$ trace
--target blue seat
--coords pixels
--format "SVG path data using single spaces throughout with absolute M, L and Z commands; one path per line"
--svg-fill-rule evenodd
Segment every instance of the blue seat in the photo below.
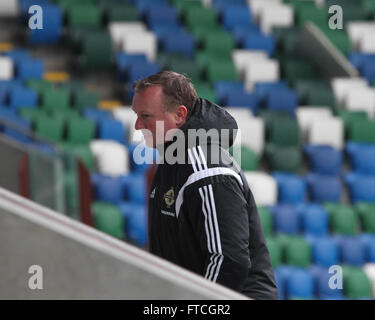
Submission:
M 97 109 L 92 107 L 86 107 L 81 110 L 83 117 L 87 118 L 97 123 L 102 119 L 105 118 L 112 118 L 110 111 L 106 110 Z
M 157 8 L 163 6 L 167 6 L 168 4 L 168 0 L 131 0 L 126 2 L 130 3 L 128 4 L 136 5 L 136 6 L 143 15 L 147 10 L 148 10 L 151 8 Z
M 315 291 L 316 295 L 319 299 L 330 300 L 340 300 L 344 299 L 343 293 L 343 289 L 335 287 L 330 287 L 330 280 L 335 274 L 335 272 L 330 271 L 328 267 L 326 267 L 315 265 L 313 265 L 308 268 L 308 271 L 313 275 L 315 286 Z M 333 280 L 334 284 L 337 283 Z
M 142 79 L 148 76 L 158 72 L 161 71 L 161 67 L 158 63 L 146 62 L 141 62 L 135 61 L 130 65 L 129 70 L 129 81 L 132 85 L 134 81 Z
M 287 298 L 287 294 L 286 289 L 287 283 L 289 280 L 290 276 L 294 273 L 297 268 L 292 266 L 286 265 L 282 265 L 280 266 L 274 270 L 274 274 L 276 283 L 278 290 L 278 295 L 280 300 L 288 299 Z
M 31 57 L 28 51 L 23 49 L 12 49 L 14 50 L 7 51 L 3 53 L 4 56 L 8 56 L 9 57 L 16 63 L 17 63 L 21 60 L 28 59 L 32 58 Z
M 143 173 L 148 170 L 151 164 L 155 164 L 159 159 L 159 154 L 156 149 L 147 147 L 145 145 L 128 143 L 127 145 L 129 152 L 132 156 L 130 158 L 130 166 L 132 171 L 139 173 Z
M 280 82 L 268 82 L 270 83 L 265 82 L 261 82 L 255 83 L 254 89 L 254 93 L 258 96 L 258 100 L 260 103 L 264 103 L 267 97 L 271 92 L 279 90 L 283 90 L 288 88 L 287 84 L 283 81 L 278 81 Z
M 359 173 L 368 174 L 375 174 L 375 145 L 371 144 L 351 142 L 346 143 L 346 151 L 350 159 L 351 165 L 354 171 Z
M 375 202 L 375 175 L 368 175 L 357 173 L 352 172 L 345 175 L 345 181 L 348 187 L 350 196 L 351 203 L 355 204 L 355 203 L 363 201 L 364 202 Z
M 238 92 L 242 92 L 245 90 L 243 82 L 235 81 L 218 81 L 213 84 L 213 85 L 215 92 L 216 97 L 218 98 L 219 104 L 226 106 L 228 106 L 228 101 L 227 103 L 229 93 L 234 92 L 234 93 Z
M 318 205 L 314 204 L 301 204 L 298 208 L 301 221 L 302 229 L 306 236 L 314 236 L 319 237 L 327 235 L 329 231 L 329 219 L 327 211 L 322 207 Z
M 195 41 L 192 35 L 182 31 L 178 32 L 168 33 L 161 37 L 161 45 L 162 51 L 169 53 L 180 53 L 184 54 L 192 59 L 194 57 L 195 47 Z
M 305 153 L 307 156 L 308 160 L 311 170 L 315 173 L 331 175 L 335 175 L 340 173 L 343 161 L 342 152 L 336 149 L 331 146 L 325 145 L 306 145 L 304 148 Z
M 367 60 L 363 62 L 360 72 L 361 76 L 367 79 L 368 83 L 371 84 L 375 81 L 375 64 L 373 60 Z
M 312 259 L 315 264 L 328 268 L 333 265 L 337 265 L 339 262 L 340 255 L 338 241 L 334 238 L 329 236 L 323 237 L 317 237 L 311 242 L 312 250 Z
M 118 53 L 116 56 L 116 61 L 117 69 L 119 80 L 125 80 L 129 77 L 128 73 L 131 65 L 136 64 L 143 63 L 147 63 L 147 60 L 146 55 L 142 54 L 134 54 Z
M 265 105 L 268 110 L 288 112 L 289 114 L 294 115 L 296 109 L 298 104 L 298 99 L 297 94 L 294 90 L 288 89 L 280 89 L 274 90 L 269 92 L 265 99 Z
M 170 34 L 172 34 L 184 32 L 184 28 L 179 24 L 171 23 L 159 23 L 157 24 L 151 24 L 149 25 L 149 29 L 151 30 L 155 33 L 157 38 L 160 43 L 164 37 Z
M 247 34 L 252 34 L 256 33 L 257 34 L 261 33 L 260 27 L 256 23 L 252 23 L 246 26 L 242 25 L 238 25 L 234 26 L 231 32 L 234 37 L 235 41 L 237 47 L 241 48 L 244 47 L 244 41 Z
M 34 107 L 38 105 L 38 96 L 37 92 L 32 89 L 26 88 L 28 87 L 16 87 L 9 90 L 9 105 L 14 108 L 25 107 Z
M 344 264 L 356 266 L 362 266 L 365 262 L 365 248 L 363 243 L 359 237 L 351 236 L 345 236 L 340 238 L 339 242 L 341 261 Z
M 229 91 L 227 95 L 226 106 L 235 107 L 247 107 L 251 110 L 253 114 L 257 114 L 258 108 L 257 98 L 256 95 L 246 92 L 243 90 L 241 91 Z
M 145 13 L 145 19 L 148 25 L 155 24 L 167 23 L 168 24 L 178 24 L 178 14 L 176 9 L 172 7 L 165 5 L 160 5 L 158 6 L 152 6 L 147 8 L 143 10 Z
M 231 31 L 237 26 L 245 26 L 243 27 L 251 26 L 252 22 L 252 18 L 251 9 L 246 5 L 236 5 L 223 5 L 216 7 L 222 16 L 222 23 L 224 27 L 227 31 Z
M 273 216 L 275 232 L 289 234 L 298 234 L 300 230 L 300 224 L 298 212 L 295 206 L 288 205 L 282 204 L 276 206 L 270 207 L 271 211 L 273 212 Z
M 307 187 L 305 181 L 300 177 L 296 175 L 285 173 L 277 172 L 272 175 L 276 180 L 278 187 L 278 203 L 294 204 L 301 203 L 306 200 L 307 192 Z
M 124 181 L 124 177 L 111 177 L 103 175 L 97 173 L 91 174 L 91 179 L 94 191 L 95 198 L 96 200 L 110 203 L 114 204 L 118 204 L 125 199 Z
M 286 294 L 289 299 L 314 299 L 314 279 L 312 275 L 309 271 L 304 269 L 296 268 L 289 276 L 286 282 Z
M 329 202 L 334 202 L 338 203 L 341 199 L 342 188 L 342 184 L 339 176 L 331 175 L 326 175 L 314 173 L 311 173 L 306 176 L 306 178 L 308 185 L 308 189 L 310 194 L 311 200 L 318 203 Z
M 369 61 L 373 63 L 375 63 L 375 54 L 369 54 L 358 52 L 352 52 L 349 56 L 349 60 L 358 70 L 362 71 L 363 65 L 365 62 Z
M 275 39 L 271 36 L 263 35 L 262 33 L 258 32 L 247 32 L 244 37 L 243 40 L 243 45 L 244 49 L 257 50 L 262 50 L 266 52 L 270 57 L 274 54 L 276 46 L 275 43 Z
M 42 6 L 43 14 L 43 29 L 34 29 L 30 30 L 29 35 L 29 43 L 34 44 L 55 44 L 59 42 L 62 33 L 63 21 L 63 14 L 61 8 L 58 6 L 49 4 Z
M 31 126 L 29 121 L 23 118 L 18 116 L 14 109 L 9 109 L 5 107 L 0 107 L 0 131 L 9 137 L 20 142 L 25 143 L 30 143 L 32 139 L 30 138 L 31 130 L 30 131 Z
M 125 221 L 125 233 L 128 241 L 140 247 L 144 247 L 147 242 L 147 220 L 146 209 L 144 205 L 138 204 L 131 202 L 123 202 L 118 206 L 121 211 L 124 217 Z
M 100 139 L 109 140 L 113 140 L 123 144 L 126 142 L 126 138 L 127 134 L 126 135 L 124 124 L 120 121 L 107 117 L 100 120 L 99 119 L 98 126 L 98 135 Z
M 374 263 L 375 261 L 375 235 L 373 234 L 361 233 L 363 234 L 358 235 L 358 237 L 362 243 L 364 248 L 365 254 L 365 261 L 369 263 Z
M 17 77 L 23 80 L 36 79 L 42 79 L 44 71 L 44 66 L 42 60 L 38 59 L 30 58 L 29 59 L 25 59 L 21 60 L 17 63 Z
M 142 172 L 133 172 L 123 178 L 124 190 L 125 190 L 126 198 L 130 201 L 134 203 L 143 205 L 145 203 L 146 199 L 146 178 L 144 173 Z

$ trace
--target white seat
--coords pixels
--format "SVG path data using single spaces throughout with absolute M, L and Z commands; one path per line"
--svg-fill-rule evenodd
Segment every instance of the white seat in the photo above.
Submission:
M 363 35 L 359 43 L 359 51 L 365 53 L 370 54 L 374 54 L 375 52 L 375 28 L 373 31 L 374 33 L 368 33 Z
M 152 32 L 140 32 L 136 33 L 130 33 L 123 36 L 122 51 L 127 53 L 134 54 L 145 54 L 148 59 L 152 61 L 156 60 L 157 50 L 157 42 L 156 35 Z
M 0 17 L 17 17 L 19 14 L 19 4 L 18 6 L 19 0 L 1 0 L 0 3 Z
M 229 107 L 231 106 L 225 108 L 225 110 L 229 112 L 235 119 L 238 122 L 236 123 L 240 123 L 242 121 L 246 121 L 251 118 L 253 117 L 253 115 L 250 109 L 245 107 L 244 108 L 238 107 Z
M 249 6 L 250 7 L 254 17 L 258 20 L 262 10 L 265 8 L 263 7 L 269 6 L 273 7 L 278 5 L 282 3 L 282 0 L 266 0 L 268 1 L 262 0 L 247 0 L 247 2 Z
M 272 59 L 262 60 L 252 61 L 246 66 L 245 75 L 245 88 L 250 91 L 252 91 L 256 82 L 275 82 L 279 81 L 280 77 L 279 72 L 279 61 Z
M 260 11 L 260 15 L 259 17 L 260 21 L 260 25 L 263 32 L 269 34 L 271 33 L 273 27 L 286 27 L 293 26 L 294 22 L 294 12 L 293 7 L 289 5 L 278 4 L 273 6 L 264 6 Z
M 128 129 L 129 134 L 128 139 L 129 143 L 134 143 L 136 144 L 144 141 L 143 135 L 141 131 L 139 130 L 135 130 L 135 123 L 137 119 L 137 117 L 136 113 L 132 110 L 131 106 L 122 106 L 113 110 L 112 113 L 114 118 L 122 122 Z
M 337 78 L 333 78 L 331 81 L 331 86 L 333 90 L 336 102 L 340 107 L 343 107 L 345 103 L 344 103 L 346 96 L 351 89 L 356 88 L 367 87 L 367 82 L 364 78 L 358 77 L 339 77 Z
M 372 285 L 372 296 L 375 297 L 375 263 L 368 263 L 363 266 L 363 270 L 369 279 Z
M 115 141 L 109 140 L 94 140 L 90 142 L 90 148 L 95 158 L 98 171 L 102 174 L 115 177 L 118 176 L 125 175 L 129 173 L 129 158 L 128 149 L 123 145 Z
M 311 127 L 311 123 L 316 120 L 332 117 L 332 113 L 330 109 L 327 107 L 321 107 L 303 106 L 299 106 L 296 110 L 296 114 L 299 125 L 300 128 L 304 139 L 306 141 Z
M 354 48 L 358 50 L 361 41 L 364 35 L 368 34 L 372 34 L 375 33 L 375 22 L 355 21 L 351 21 L 346 24 L 346 28 L 353 47 Z
M 345 100 L 345 108 L 352 111 L 365 111 L 370 119 L 375 117 L 375 92 L 374 88 L 368 87 L 361 88 L 357 88 L 349 90 Z
M 238 50 L 233 50 L 232 57 L 235 66 L 238 73 L 242 79 L 244 78 L 246 67 L 252 62 L 262 60 L 268 60 L 268 56 L 267 52 L 260 50 L 248 50 L 240 49 Z
M 316 119 L 311 123 L 310 130 L 308 134 L 308 140 L 310 144 L 321 145 L 329 145 L 337 149 L 342 149 L 344 145 L 344 130 L 343 123 L 341 119 L 337 117 L 333 117 L 329 118 Z
M 243 173 L 248 183 L 255 200 L 256 206 L 262 206 L 275 205 L 277 202 L 278 191 L 277 187 L 277 183 L 275 179 L 267 173 L 258 171 L 254 171 L 250 172 L 248 171 Z
M 13 61 L 11 58 L 7 57 L 1 57 L 0 55 L 0 80 L 9 80 L 13 79 L 14 73 L 14 68 Z
M 133 34 L 147 31 L 147 28 L 145 24 L 141 22 L 111 22 L 108 27 L 111 38 L 113 42 L 117 48 L 121 48 L 122 46 L 124 37 L 129 34 Z

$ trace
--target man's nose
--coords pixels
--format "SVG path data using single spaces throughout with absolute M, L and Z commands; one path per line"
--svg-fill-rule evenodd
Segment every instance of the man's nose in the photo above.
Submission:
M 135 123 L 135 130 L 138 130 L 143 129 L 143 126 L 140 119 L 138 117 Z

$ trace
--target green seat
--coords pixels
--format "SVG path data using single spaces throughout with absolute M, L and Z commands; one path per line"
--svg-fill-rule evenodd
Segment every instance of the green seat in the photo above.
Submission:
M 55 1 L 61 8 L 65 10 L 69 8 L 70 7 L 74 6 L 78 3 L 77 2 L 76 0 L 55 0 Z M 79 3 L 81 4 L 88 5 L 93 4 L 97 1 L 95 0 L 80 0 Z
M 303 27 L 307 22 L 311 22 L 315 24 L 316 26 L 321 27 L 326 27 L 328 24 L 328 10 L 325 8 L 321 8 L 308 6 L 304 6 L 304 7 L 297 8 L 296 13 L 297 20 L 300 27 Z
M 355 205 L 355 209 L 360 220 L 361 224 L 361 228 L 363 232 L 371 233 L 375 233 L 375 204 L 371 203 L 358 203 Z
M 67 125 L 67 142 L 73 144 L 88 144 L 95 136 L 95 123 L 92 121 L 87 119 L 79 118 L 71 118 Z
M 72 109 L 68 109 L 54 110 L 50 112 L 50 115 L 55 118 L 60 118 L 64 120 L 66 122 L 73 118 L 79 118 L 80 116 L 80 114 L 78 110 Z
M 100 9 L 97 5 L 93 4 L 83 4 L 75 2 L 75 4 L 67 7 L 67 20 L 69 28 L 74 27 L 72 28 L 79 27 L 101 27 L 101 13 Z
M 368 120 L 368 116 L 366 112 L 364 111 L 356 111 L 340 110 L 339 112 L 338 110 L 338 115 L 342 120 L 344 124 L 345 137 L 347 141 L 348 140 L 350 135 L 349 133 L 350 133 L 353 123 L 364 120 L 366 121 Z
M 285 244 L 285 263 L 289 265 L 305 268 L 309 266 L 311 262 L 311 248 L 308 242 L 301 237 L 296 236 L 292 238 L 291 237 L 290 241 Z
M 343 266 L 343 288 L 344 294 L 347 298 L 351 299 L 370 298 L 372 297 L 371 288 L 371 283 L 365 272 L 361 268 L 357 267 Z
M 204 98 L 214 103 L 217 103 L 217 98 L 214 91 L 210 85 L 206 83 L 202 82 L 198 82 L 194 84 L 198 97 Z
M 348 54 L 352 51 L 350 39 L 348 35 L 345 31 L 337 29 L 338 30 L 333 30 L 329 29 L 326 25 L 324 28 L 320 28 L 328 39 L 344 56 L 348 56 Z
M 199 28 L 202 30 L 212 30 L 220 28 L 217 15 L 214 9 L 208 8 L 191 7 L 186 9 L 185 16 L 185 23 L 187 27 L 191 30 Z
M 331 89 L 327 88 L 321 88 L 323 89 L 315 90 L 309 90 L 307 93 L 306 97 L 306 101 L 307 105 L 312 106 L 320 106 L 329 107 L 334 114 L 336 114 L 337 110 L 335 102 L 335 98 L 333 93 Z
M 368 19 L 374 19 L 375 17 L 375 1 L 371 0 L 362 0 L 362 6 L 364 9 L 366 13 L 366 15 Z
M 24 107 L 18 109 L 18 114 L 22 117 L 28 120 L 33 124 L 38 116 L 41 115 L 47 116 L 47 114 L 43 109 L 37 108 Z
M 264 207 L 259 207 L 257 208 L 261 223 L 263 228 L 264 234 L 266 238 L 271 237 L 273 233 L 273 217 L 272 213 L 268 208 Z
M 116 206 L 105 203 L 97 202 L 92 203 L 92 210 L 94 221 L 94 225 L 97 229 L 106 233 L 116 238 L 123 239 L 125 235 L 124 232 L 124 228 L 125 222 L 120 210 Z
M 273 124 L 273 123 L 281 121 L 293 119 L 291 115 L 287 112 L 271 110 L 266 110 L 263 109 L 259 110 L 259 115 L 263 120 L 265 125 L 267 138 L 270 134 L 270 130 Z
M 201 0 L 174 0 L 174 5 L 178 12 L 183 15 L 191 8 L 199 9 L 203 9 L 204 8 L 202 3 Z
M 315 8 L 316 6 L 316 4 L 314 0 L 306 0 L 302 1 L 298 0 L 284 0 L 284 3 L 289 4 L 296 10 L 302 8 Z
M 281 265 L 282 261 L 282 246 L 280 242 L 278 241 L 277 237 L 267 237 L 266 240 L 267 245 L 270 255 L 271 263 L 274 269 Z
M 236 81 L 237 79 L 237 73 L 236 68 L 232 60 L 226 60 L 222 62 L 219 64 L 217 64 L 217 60 L 213 60 L 208 62 L 207 67 L 207 80 L 211 83 L 217 82 L 220 81 Z
M 116 5 L 111 5 L 106 8 L 105 10 L 106 14 L 105 15 L 107 19 L 108 22 L 117 22 L 124 21 L 124 22 L 131 21 L 135 21 L 133 22 L 139 21 L 140 17 L 140 13 L 137 7 L 129 5 L 123 4 L 114 4 Z
M 87 107 L 97 107 L 99 100 L 99 94 L 95 92 L 91 92 L 82 90 L 83 91 L 77 91 L 73 96 L 73 105 L 74 107 L 79 109 Z
M 46 115 L 40 114 L 35 117 L 35 132 L 42 137 L 49 141 L 57 143 L 58 142 L 62 141 L 64 132 L 64 120 L 61 118 L 55 117 L 51 117 Z
M 316 72 L 316 68 L 311 64 L 307 61 L 303 60 L 289 59 L 283 63 L 283 75 L 287 80 L 289 84 L 293 85 L 295 84 L 297 80 L 306 79 L 316 79 L 318 76 Z
M 70 94 L 69 90 L 65 89 L 56 89 L 55 88 L 51 89 L 45 90 L 42 96 L 42 106 L 44 110 L 49 111 L 57 110 L 68 109 L 70 104 Z
M 193 60 L 186 58 L 182 58 L 184 59 L 177 60 L 177 59 L 173 60 L 169 63 L 167 68 L 171 70 L 179 73 L 184 74 L 190 78 L 193 82 L 194 83 L 201 80 L 201 73 L 200 69 L 194 60 Z
M 300 132 L 298 123 L 296 119 L 284 117 L 275 118 L 270 125 L 269 136 L 268 142 L 277 146 L 286 147 L 295 147 L 300 145 Z
M 349 235 L 356 235 L 359 230 L 358 217 L 355 211 L 352 207 L 346 205 L 333 203 L 328 203 L 323 205 L 327 211 L 329 215 L 329 221 L 331 232 L 336 234 Z
M 241 164 L 241 169 L 244 171 L 254 171 L 258 170 L 259 164 L 259 160 L 257 154 L 254 152 L 248 147 L 244 145 L 241 145 L 239 149 L 240 153 L 240 160 L 238 155 L 236 154 L 233 156 L 233 146 L 229 148 L 229 151 L 236 161 L 237 163 Z
M 50 90 L 54 88 L 53 84 L 50 82 L 38 79 L 31 79 L 26 82 L 26 86 L 29 88 L 34 90 L 38 92 L 39 95 L 41 95 L 46 91 Z
M 95 168 L 95 160 L 90 148 L 88 144 L 77 145 L 66 143 L 60 143 L 59 146 L 62 151 L 65 152 L 69 153 L 74 156 L 81 160 L 89 171 L 93 171 Z
M 351 128 L 349 132 L 349 140 L 353 141 L 371 143 L 375 143 L 375 121 L 373 120 L 360 120 L 356 121 L 353 121 Z
M 225 58 L 231 55 L 232 51 L 235 46 L 235 42 L 233 36 L 229 33 L 221 31 L 219 32 L 211 32 L 203 35 L 204 47 L 204 51 L 208 53 L 212 56 Z
M 265 151 L 265 157 L 270 170 L 273 171 L 280 171 L 285 172 L 298 173 L 301 169 L 303 160 L 301 148 L 293 146 L 279 146 L 272 144 L 267 144 Z
M 112 58 L 112 45 L 109 33 L 105 31 L 100 31 L 96 32 L 87 33 L 83 40 L 83 46 L 82 50 L 83 60 L 83 66 L 85 70 L 101 70 L 106 69 L 111 66 Z

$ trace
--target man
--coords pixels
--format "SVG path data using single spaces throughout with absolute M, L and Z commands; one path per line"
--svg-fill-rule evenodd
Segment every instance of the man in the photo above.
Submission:
M 143 131 L 147 145 L 157 148 L 162 158 L 166 156 L 168 148 L 176 142 L 177 130 L 185 135 L 183 154 L 186 163 L 169 164 L 167 159 L 158 165 L 151 188 L 149 199 L 149 232 L 150 252 L 203 276 L 210 281 L 216 282 L 240 292 L 254 299 L 277 299 L 277 291 L 269 254 L 254 199 L 246 181 L 238 165 L 230 165 L 230 156 L 227 150 L 235 137 L 234 132 L 237 128 L 236 121 L 222 108 L 202 98 L 198 98 L 192 83 L 183 75 L 169 71 L 163 71 L 135 83 L 134 87 L 133 110 L 137 113 L 136 129 Z M 229 130 L 229 142 L 225 144 L 224 137 L 212 138 L 201 144 L 195 139 L 187 139 L 191 131 L 200 129 L 209 130 L 214 129 L 221 133 L 223 129 Z M 161 131 L 157 128 L 161 121 L 164 126 Z

